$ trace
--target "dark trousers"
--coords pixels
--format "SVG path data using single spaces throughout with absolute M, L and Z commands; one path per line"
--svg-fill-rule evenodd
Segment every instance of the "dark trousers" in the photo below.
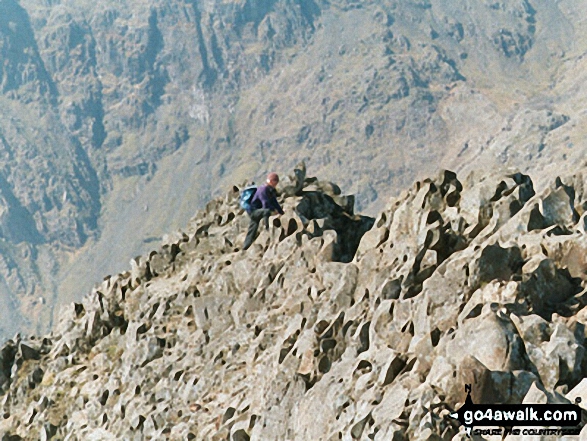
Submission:
M 253 242 L 256 236 L 258 229 L 260 221 L 264 219 L 265 228 L 269 230 L 269 217 L 272 211 L 269 209 L 265 209 L 264 208 L 253 210 L 250 214 L 249 212 L 250 221 L 247 233 L 243 247 L 243 251 L 249 248 Z

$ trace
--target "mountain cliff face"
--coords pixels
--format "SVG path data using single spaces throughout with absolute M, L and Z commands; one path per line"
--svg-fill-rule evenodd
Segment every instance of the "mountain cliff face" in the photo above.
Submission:
M 1 432 L 9 440 L 67 439 L 274 440 L 377 440 L 468 439 L 462 426 L 448 416 L 466 400 L 465 384 L 471 384 L 474 403 L 569 403 L 587 395 L 585 346 L 587 181 L 581 173 L 556 179 L 539 192 L 528 175 L 515 171 L 475 175 L 461 181 L 454 172 L 442 171 L 436 178 L 419 181 L 390 201 L 376 219 L 353 214 L 353 197 L 341 195 L 338 185 L 306 176 L 302 166 L 283 190 L 284 216 L 274 218 L 247 252 L 237 250 L 246 233 L 248 218 L 237 205 L 238 188 L 208 203 L 184 231 L 169 237 L 160 249 L 133 260 L 131 270 L 104 279 L 81 303 L 68 304 L 55 331 L 43 337 L 17 337 L 0 348 Z
M 158 0 L 93 2 L 66 0 L 0 0 L 0 149 L 0 287 L 2 306 L 14 312 L 1 323 L 0 333 L 6 338 L 18 330 L 47 330 L 54 322 L 57 305 L 78 299 L 104 274 L 120 272 L 130 256 L 147 252 L 150 242 L 183 225 L 206 200 L 236 182 L 260 178 L 269 170 L 287 170 L 306 159 L 321 177 L 339 182 L 357 196 L 357 208 L 375 215 L 389 195 L 443 166 L 466 173 L 479 167 L 515 166 L 526 173 L 538 172 L 553 178 L 568 164 L 581 164 L 585 145 L 583 135 L 585 24 L 579 20 L 584 2 L 524 0 L 510 2 L 470 1 L 239 0 L 193 1 Z
M 52 323 L 53 307 L 61 295 L 72 299 L 79 295 L 78 249 L 100 240 L 110 248 L 81 260 L 85 273 L 97 278 L 98 272 L 111 271 L 113 233 L 122 235 L 115 242 L 136 252 L 146 234 L 157 234 L 171 222 L 185 221 L 215 188 L 209 169 L 211 137 L 206 128 L 211 119 L 209 107 L 213 101 L 226 110 L 230 92 L 245 84 L 257 81 L 267 69 L 266 42 L 246 53 L 244 49 L 258 43 L 257 29 L 270 11 L 279 17 L 272 26 L 284 29 L 271 42 L 274 51 L 305 39 L 312 29 L 316 6 L 276 5 L 271 2 L 220 5 L 164 2 L 127 5 L 116 3 L 86 4 L 1 1 L 0 32 L 3 65 L 1 71 L 3 120 L 0 126 L 0 142 L 4 152 L 0 187 L 3 209 L 0 217 L 5 267 L 3 297 L 10 309 L 20 312 L 2 324 L 4 338 L 16 329 L 45 328 Z M 169 198 L 181 201 L 180 212 L 152 216 L 154 225 L 126 227 L 118 204 L 132 203 L 130 218 L 151 208 L 154 213 L 174 210 Z M 160 181 L 169 181 L 169 174 L 177 169 L 177 164 L 160 164 L 164 159 L 182 147 L 188 157 L 175 159 L 185 164 L 183 188 L 161 188 Z M 137 193 L 152 180 L 160 167 L 158 190 L 136 202 Z M 75 281 L 67 284 L 67 274 L 76 273 Z M 113 256 L 118 265 L 129 257 Z M 216 87 L 218 99 L 209 96 Z M 34 310 L 33 320 L 24 319 Z M 84 290 L 93 282 L 82 284 Z

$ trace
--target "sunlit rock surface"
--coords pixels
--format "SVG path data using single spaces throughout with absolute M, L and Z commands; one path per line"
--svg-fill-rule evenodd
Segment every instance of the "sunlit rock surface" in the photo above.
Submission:
M 285 215 L 271 218 L 269 231 L 263 228 L 251 249 L 240 251 L 249 219 L 238 206 L 238 186 L 210 203 L 194 217 L 185 230 L 167 236 L 160 249 L 132 260 L 128 271 L 107 278 L 80 302 L 67 306 L 55 331 L 44 336 L 17 336 L 0 349 L 0 377 L 2 413 L 0 432 L 9 439 L 337 440 L 342 439 L 465 439 L 465 433 L 448 415 L 465 401 L 464 384 L 472 384 L 475 403 L 570 402 L 584 392 L 587 361 L 585 354 L 585 277 L 585 181 L 582 174 L 559 178 L 537 194 L 529 177 L 513 170 L 463 180 L 447 170 L 433 178 L 420 181 L 392 200 L 376 219 L 354 213 L 351 196 L 343 196 L 338 185 L 307 177 L 303 163 L 282 184 Z

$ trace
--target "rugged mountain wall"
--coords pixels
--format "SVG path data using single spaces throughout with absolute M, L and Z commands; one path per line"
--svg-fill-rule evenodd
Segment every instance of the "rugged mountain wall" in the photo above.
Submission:
M 212 196 L 236 182 L 260 178 L 268 169 L 287 170 L 305 158 L 321 176 L 338 182 L 357 195 L 357 207 L 374 215 L 391 194 L 442 166 L 465 172 L 483 166 L 514 165 L 526 173 L 541 169 L 554 178 L 561 168 L 584 160 L 584 61 L 586 28 L 580 18 L 584 2 L 523 0 L 510 2 L 440 1 L 269 0 L 209 1 L 146 0 L 142 1 L 0 0 L 0 149 L 0 289 L 2 306 L 14 312 L 1 323 L 0 334 L 7 338 L 19 329 L 44 331 L 53 324 L 57 305 L 78 299 L 104 274 L 120 272 L 130 255 L 148 252 L 150 242 L 183 225 Z
M 448 415 L 465 401 L 465 384 L 471 384 L 475 403 L 563 403 L 586 397 L 585 324 L 587 182 L 582 174 L 557 179 L 537 194 L 528 175 L 515 171 L 472 175 L 463 181 L 449 170 L 419 182 L 392 200 L 376 219 L 353 214 L 352 200 L 331 183 L 307 178 L 301 166 L 281 196 L 287 214 L 274 218 L 247 252 L 237 250 L 246 233 L 247 217 L 237 206 L 237 189 L 207 204 L 185 231 L 169 237 L 161 249 L 134 260 L 131 270 L 105 279 L 82 302 L 69 305 L 54 333 L 41 337 L 19 337 L 0 348 L 2 418 L 0 432 L 8 439 L 99 439 L 304 440 L 369 439 L 376 440 L 467 439 L 462 427 Z

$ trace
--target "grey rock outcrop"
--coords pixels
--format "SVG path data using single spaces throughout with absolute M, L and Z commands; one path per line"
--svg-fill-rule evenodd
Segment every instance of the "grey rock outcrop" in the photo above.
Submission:
M 586 202 L 580 175 L 556 180 L 552 186 L 536 194 L 531 179 L 520 173 L 497 173 L 461 182 L 455 173 L 444 171 L 435 178 L 419 182 L 389 203 L 376 219 L 354 214 L 351 196 L 342 196 L 338 186 L 306 176 L 300 165 L 281 198 L 286 214 L 271 219 L 269 231 L 262 228 L 252 248 L 240 251 L 249 221 L 237 204 L 239 187 L 212 201 L 194 217 L 186 230 L 166 236 L 160 249 L 132 260 L 130 271 L 105 278 L 82 302 L 65 308 L 56 331 L 42 339 L 17 337 L 0 348 L 1 434 L 21 439 L 199 439 L 203 440 L 462 439 L 464 432 L 448 415 L 465 401 L 464 384 L 472 384 L 472 397 L 476 403 L 569 402 L 586 392 L 585 328 L 587 321 L 585 237 L 580 214 Z M 529 219 L 542 218 L 542 224 L 529 226 Z

